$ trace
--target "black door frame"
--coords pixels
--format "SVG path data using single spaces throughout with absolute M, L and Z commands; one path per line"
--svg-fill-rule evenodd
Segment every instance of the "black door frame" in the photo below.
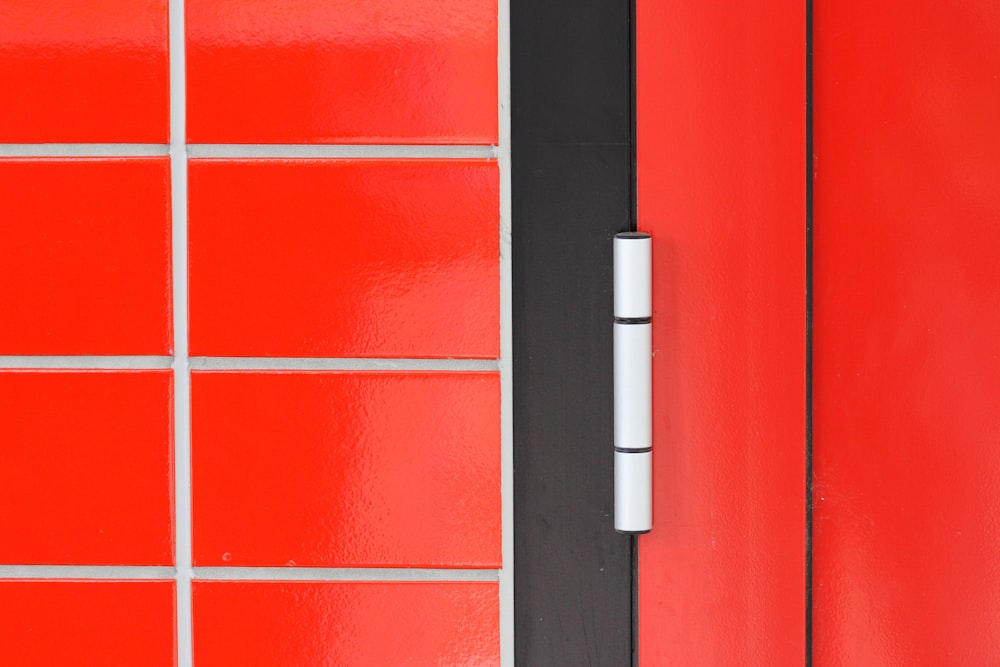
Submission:
M 617 534 L 613 528 L 611 239 L 615 233 L 634 229 L 634 0 L 511 0 L 513 350 L 515 659 L 518 667 L 596 666 L 624 667 L 636 660 L 636 538 Z

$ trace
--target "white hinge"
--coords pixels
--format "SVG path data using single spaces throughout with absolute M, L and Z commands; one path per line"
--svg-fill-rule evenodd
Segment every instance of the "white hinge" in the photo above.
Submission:
M 637 231 L 616 234 L 613 243 L 614 294 L 614 449 L 615 529 L 623 533 L 634 534 L 650 532 L 652 525 L 652 361 L 651 236 Z

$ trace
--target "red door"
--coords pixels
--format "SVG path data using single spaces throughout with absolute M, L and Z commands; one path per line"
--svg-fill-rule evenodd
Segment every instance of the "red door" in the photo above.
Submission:
M 932 2 L 880 3 L 816 1 L 815 33 L 814 442 L 814 665 L 986 665 L 1000 662 L 1000 524 L 991 505 L 1000 481 L 1000 259 L 1000 5 L 993 0 L 968 0 L 942 5 Z
M 798 2 L 739 2 L 716 8 L 700 3 L 639 0 L 637 11 L 638 228 L 654 235 L 654 528 L 640 539 L 640 665 L 802 665 L 810 654 L 815 665 L 986 665 L 1000 656 L 1000 568 L 995 567 L 1000 527 L 988 508 L 1000 475 L 1000 358 L 995 343 L 1000 326 L 1000 50 L 1000 7 L 989 1 L 965 1 L 942 9 L 927 0 L 884 8 L 863 2 L 815 1 L 809 63 L 807 6 Z

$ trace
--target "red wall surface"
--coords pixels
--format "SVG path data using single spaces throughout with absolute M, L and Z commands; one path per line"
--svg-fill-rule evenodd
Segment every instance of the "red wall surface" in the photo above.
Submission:
M 260 665 L 497 665 L 500 659 L 501 495 L 501 269 L 497 0 L 304 2 L 187 0 L 10 0 L 0 6 L 0 299 L 0 572 L 0 663 L 14 665 Z

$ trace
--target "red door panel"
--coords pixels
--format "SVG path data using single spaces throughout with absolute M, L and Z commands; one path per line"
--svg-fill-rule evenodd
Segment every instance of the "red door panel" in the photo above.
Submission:
M 826 0 L 815 4 L 815 367 L 814 656 L 816 665 L 992 665 L 1000 654 L 1000 525 L 991 506 L 1000 483 L 1000 259 L 1000 6 L 993 0 L 968 0 L 944 5 L 926 0 L 904 3 Z
M 638 229 L 653 233 L 654 425 L 653 532 L 639 538 L 639 648 L 641 665 L 801 665 L 805 655 L 805 411 L 805 28 L 804 3 L 791 1 L 743 2 L 709 5 L 697 0 L 638 0 L 637 12 Z

